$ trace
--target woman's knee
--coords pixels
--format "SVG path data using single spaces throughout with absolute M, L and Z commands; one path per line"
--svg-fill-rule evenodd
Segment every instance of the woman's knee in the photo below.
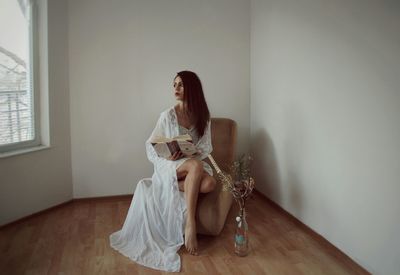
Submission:
M 216 186 L 216 182 L 215 178 L 214 178 L 210 176 L 206 176 L 203 180 L 201 184 L 200 191 L 200 192 L 205 193 L 206 193 L 210 192 L 214 190 Z
M 198 173 L 202 172 L 203 168 L 203 166 L 202 162 L 196 159 L 191 159 L 186 161 L 189 163 L 187 163 L 190 171 L 198 172 Z

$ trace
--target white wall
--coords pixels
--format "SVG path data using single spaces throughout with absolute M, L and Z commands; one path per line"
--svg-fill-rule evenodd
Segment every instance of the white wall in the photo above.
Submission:
M 60 0 L 51 0 L 48 4 L 48 72 L 48 83 L 50 123 L 50 138 L 51 148 L 44 150 L 0 159 L 0 225 L 6 224 L 17 219 L 72 199 L 71 153 L 70 140 L 69 94 L 68 89 L 68 57 L 67 6 L 67 2 Z M 40 12 L 46 12 L 46 1 L 40 0 L 42 4 Z
M 262 192 L 324 237 L 374 274 L 398 274 L 400 267 L 399 257 L 400 253 L 400 202 L 398 198 L 400 191 L 400 122 L 400 5 L 398 1 L 369 1 L 344 0 L 328 1 L 252 0 L 251 12 L 251 141 L 257 164 L 257 185 Z
M 138 0 L 110 1 L 70 0 L 69 5 L 69 33 L 72 160 L 74 197 L 90 197 L 132 193 L 139 179 L 151 176 L 153 167 L 146 158 L 144 144 L 155 124 L 160 112 L 175 104 L 172 86 L 173 78 L 177 72 L 186 69 L 195 71 L 201 78 L 207 101 L 213 117 L 228 117 L 237 121 L 239 126 L 239 152 L 247 151 L 249 138 L 250 104 L 250 51 L 250 2 L 241 0 L 206 1 L 182 0 L 157 1 L 153 0 L 146 1 Z

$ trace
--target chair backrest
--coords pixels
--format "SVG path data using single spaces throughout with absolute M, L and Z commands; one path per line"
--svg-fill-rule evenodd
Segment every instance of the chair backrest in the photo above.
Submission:
M 236 122 L 231 119 L 225 118 L 211 118 L 211 126 L 212 142 L 213 150 L 211 154 L 219 166 L 223 170 L 228 171 L 230 166 L 234 160 L 236 151 L 237 130 L 237 126 Z
M 197 233 L 216 236 L 219 235 L 223 228 L 229 211 L 231 207 L 233 198 L 229 191 L 224 191 L 221 184 L 217 184 L 216 188 L 211 192 L 199 196 L 198 204 L 196 209 L 197 224 Z M 220 168 L 226 172 L 230 172 L 229 168 L 235 158 L 236 142 L 237 129 L 236 122 L 230 119 L 224 118 L 211 118 L 211 134 L 213 150 L 211 154 Z M 219 183 L 220 181 L 214 170 L 214 176 Z M 207 157 L 206 161 L 210 163 Z

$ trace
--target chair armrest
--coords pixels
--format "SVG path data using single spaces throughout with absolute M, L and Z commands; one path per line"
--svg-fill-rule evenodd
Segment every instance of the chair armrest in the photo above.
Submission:
M 211 193 L 204 194 L 200 197 L 198 202 L 196 214 L 197 226 L 197 232 L 200 234 L 216 236 L 219 235 L 223 228 L 228 214 L 232 204 L 233 199 L 232 194 L 228 191 L 223 191 L 221 182 L 217 179 L 217 184 L 215 189 Z

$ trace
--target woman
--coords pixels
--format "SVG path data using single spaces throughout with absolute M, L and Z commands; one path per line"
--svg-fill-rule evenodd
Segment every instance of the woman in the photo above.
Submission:
M 180 271 L 180 258 L 177 252 L 183 243 L 190 254 L 197 255 L 197 244 L 195 216 L 198 194 L 212 191 L 216 184 L 211 167 L 203 161 L 212 151 L 211 139 L 210 114 L 204 96 L 200 80 L 195 73 L 188 71 L 178 72 L 174 80 L 174 93 L 178 104 L 161 113 L 155 128 L 146 143 L 146 151 L 148 158 L 154 165 L 154 173 L 151 179 L 143 179 L 137 185 L 132 202 L 122 229 L 114 233 L 110 237 L 111 246 L 133 260 L 143 265 L 153 268 L 166 271 Z M 192 158 L 187 158 L 177 153 L 167 159 L 159 158 L 151 144 L 151 140 L 158 136 L 173 137 L 184 134 L 189 134 L 200 153 Z

